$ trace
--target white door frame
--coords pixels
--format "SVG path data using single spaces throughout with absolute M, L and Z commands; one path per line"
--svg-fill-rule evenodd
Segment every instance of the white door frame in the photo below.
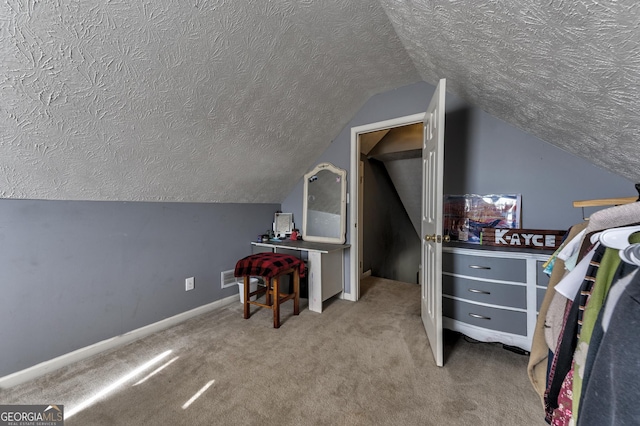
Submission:
M 350 293 L 343 294 L 345 299 L 353 301 L 357 301 L 360 296 L 360 278 L 358 261 L 360 257 L 359 249 L 358 214 L 359 210 L 364 207 L 359 205 L 358 179 L 350 179 L 349 198 L 352 202 L 350 206 L 350 235 L 351 239 L 350 244 Z M 361 147 L 360 142 L 360 134 L 386 129 L 404 126 L 423 122 L 425 112 L 415 114 L 368 124 L 351 128 L 351 160 L 350 164 L 351 176 L 357 176 L 359 169 L 359 163 Z

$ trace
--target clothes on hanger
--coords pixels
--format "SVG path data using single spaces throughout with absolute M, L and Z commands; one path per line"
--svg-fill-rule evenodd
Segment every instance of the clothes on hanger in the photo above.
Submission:
M 572 407 L 572 411 L 576 417 L 580 399 L 583 382 L 583 377 L 584 367 L 595 323 L 609 291 L 614 279 L 614 275 L 618 269 L 621 260 L 616 249 L 607 248 L 601 261 L 597 276 L 583 314 L 581 327 L 574 355 L 574 372 L 572 392 L 572 398 L 574 402 Z
M 559 408 L 558 399 L 565 380 L 573 365 L 573 357 L 580 331 L 584 309 L 596 279 L 600 264 L 606 250 L 605 246 L 599 246 L 595 250 L 582 281 L 581 285 L 573 298 L 568 300 L 558 342 L 554 356 L 554 364 L 548 381 L 545 399 L 546 420 L 551 423 L 555 409 Z M 569 419 L 571 411 L 566 402 L 562 408 L 563 413 L 569 411 Z
M 633 202 L 633 203 L 616 206 L 598 211 L 592 214 L 585 229 L 582 246 L 580 252 L 580 257 L 587 252 L 590 244 L 589 238 L 593 233 L 607 229 L 626 226 L 638 223 L 640 220 L 640 202 Z
M 560 253 L 558 253 L 558 257 L 562 259 L 565 263 L 565 267 L 568 271 L 572 271 L 576 265 L 579 256 L 580 248 L 580 244 L 585 234 L 586 230 L 584 229 L 579 232 L 574 239 L 568 242 Z
M 554 426 L 604 424 L 626 424 L 619 421 L 635 421 L 627 424 L 640 424 L 640 409 L 631 410 L 631 414 L 620 417 L 619 411 L 629 400 L 637 401 L 640 397 L 640 344 L 631 356 L 624 345 L 617 348 L 626 355 L 618 355 L 620 365 L 638 372 L 635 381 L 621 381 L 623 387 L 602 398 L 605 383 L 618 388 L 618 384 L 605 372 L 611 370 L 603 354 L 609 354 L 611 342 L 622 342 L 621 336 L 631 338 L 613 324 L 621 324 L 620 318 L 634 319 L 635 312 L 620 312 L 616 305 L 632 310 L 634 300 L 636 311 L 640 306 L 640 298 L 629 294 L 635 287 L 616 287 L 616 283 L 636 282 L 640 296 L 640 278 L 631 279 L 629 269 L 633 270 L 633 277 L 640 264 L 640 226 L 631 226 L 640 222 L 640 202 L 597 211 L 584 227 L 584 233 L 574 232 L 572 246 L 578 245 L 576 240 L 580 241 L 576 265 L 571 274 L 566 267 L 571 256 L 562 256 L 558 253 L 551 276 L 557 278 L 553 286 L 548 286 L 536 327 L 528 371 L 533 385 L 538 391 L 540 367 L 540 349 L 547 349 L 547 369 L 544 396 L 545 420 Z M 594 398 L 608 401 L 612 406 L 609 410 L 595 409 L 590 405 Z M 614 290 L 614 294 L 623 294 L 624 304 L 609 302 L 609 293 Z M 545 345 L 540 345 L 539 328 L 541 318 L 545 321 L 542 331 L 545 336 Z M 602 328 L 603 312 L 609 312 L 609 327 Z M 640 342 L 637 338 L 640 322 L 634 328 L 634 340 Z
M 559 336 L 563 325 L 565 312 L 565 307 L 568 300 L 573 300 L 576 294 L 580 289 L 583 283 L 592 262 L 598 263 L 603 251 L 593 260 L 597 247 L 594 247 L 571 271 L 567 271 L 561 280 L 555 285 L 555 293 L 547 311 L 545 321 L 545 337 L 549 349 L 555 353 Z M 565 268 L 567 267 L 565 262 Z
M 629 204 L 621 205 L 601 210 L 596 212 L 591 215 L 585 230 L 585 235 L 588 235 L 594 232 L 612 228 L 627 226 L 638 223 L 640 218 L 640 202 L 635 202 Z
M 561 259 L 556 259 L 549 281 L 543 301 L 539 309 L 539 313 L 535 327 L 532 341 L 532 345 L 527 369 L 528 375 L 533 387 L 538 394 L 540 398 L 542 406 L 544 407 L 544 397 L 549 367 L 551 364 L 549 357 L 549 347 L 545 339 L 545 321 L 546 315 L 554 295 L 554 286 L 561 280 L 564 275 L 564 261 Z M 574 240 L 581 231 L 586 228 L 589 222 L 584 222 L 573 226 L 569 229 L 566 242 Z M 577 241 L 582 241 L 579 236 Z
M 619 287 L 612 294 L 622 294 L 626 304 L 609 302 L 609 294 L 620 284 L 637 281 L 640 289 L 640 278 L 631 278 L 640 265 L 640 203 L 636 202 L 606 209 L 592 214 L 589 222 L 582 224 L 583 234 L 577 227 L 565 245 L 581 247 L 577 252 L 568 252 L 562 256 L 560 250 L 554 253 L 554 262 L 550 280 L 536 325 L 528 369 L 529 377 L 535 389 L 539 391 L 541 367 L 546 364 L 547 369 L 543 399 L 546 421 L 556 426 L 583 424 L 621 424 L 616 405 L 628 398 L 635 401 L 640 399 L 640 377 L 636 377 L 633 385 L 623 381 L 626 392 L 614 392 L 602 398 L 603 384 L 611 378 L 604 373 L 610 370 L 604 355 L 609 346 L 602 346 L 625 332 L 613 328 L 614 318 L 634 316 L 627 312 L 619 312 L 619 306 L 632 306 L 628 298 L 637 301 L 636 311 L 640 305 L 640 298 L 635 300 L 628 294 L 634 286 Z M 640 346 L 634 354 L 626 358 L 619 356 L 621 365 L 632 368 L 640 374 Z M 593 409 L 589 402 L 596 398 L 603 399 L 612 405 L 609 410 L 599 410 L 605 414 L 593 417 Z M 593 256 L 588 262 L 587 272 L 580 278 L 585 268 L 580 263 L 588 253 Z M 605 321 L 610 327 L 601 327 L 605 311 L 609 313 L 610 322 Z M 625 420 L 635 419 L 631 424 L 640 424 L 640 419 L 631 414 Z M 564 281 L 570 274 L 574 258 L 576 263 L 574 276 Z M 609 416 L 613 416 L 613 423 L 607 423 Z M 577 291 L 575 283 L 580 283 Z M 638 327 L 633 332 L 638 335 Z
M 587 357 L 586 372 L 577 417 L 577 426 L 597 426 L 640 425 L 640 403 L 638 402 L 640 394 L 640 340 L 637 335 L 640 328 L 640 276 L 637 272 L 637 266 L 633 265 L 636 269 L 625 282 L 620 281 L 612 287 L 611 292 L 618 285 L 622 285 L 618 297 L 608 299 L 596 322 L 594 333 Z M 605 312 L 608 312 L 607 328 L 603 327 Z

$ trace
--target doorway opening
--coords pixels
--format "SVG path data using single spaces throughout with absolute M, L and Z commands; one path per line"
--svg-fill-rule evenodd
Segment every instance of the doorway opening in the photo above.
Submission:
M 422 191 L 421 167 L 422 137 L 424 113 L 422 113 L 351 128 L 351 170 L 359 170 L 359 178 L 350 180 L 350 198 L 356 202 L 351 211 L 351 251 L 350 262 L 351 300 L 358 300 L 360 296 L 360 278 L 370 272 L 363 258 L 365 251 L 364 244 L 368 220 L 364 219 L 364 181 L 365 157 L 375 160 L 375 166 L 387 170 L 382 173 L 388 173 L 399 198 L 411 222 L 402 229 L 394 232 L 412 232 L 419 242 L 420 228 L 420 195 Z M 402 259 L 392 259 L 384 266 L 388 271 L 399 265 L 400 269 L 416 270 L 407 274 L 406 270 L 398 281 L 414 283 L 418 282 L 418 271 L 420 260 L 418 251 L 416 259 L 404 258 L 405 263 L 415 263 L 415 265 L 401 265 Z M 392 229 L 394 224 L 388 223 L 389 232 L 384 232 L 380 239 L 395 240 Z M 385 246 L 384 241 L 367 242 L 367 251 L 370 247 Z M 416 169 L 418 174 L 418 179 L 410 177 Z M 394 213 L 391 207 L 387 214 Z M 379 251 L 384 251 L 386 247 L 380 247 Z M 418 195 L 416 200 L 415 190 Z

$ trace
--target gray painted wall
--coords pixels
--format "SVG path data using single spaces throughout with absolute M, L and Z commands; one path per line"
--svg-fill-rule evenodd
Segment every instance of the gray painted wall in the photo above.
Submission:
M 459 136 L 448 140 L 445 150 L 445 193 L 455 194 L 474 193 L 522 193 L 522 227 L 536 229 L 565 229 L 582 220 L 582 210 L 572 206 L 572 201 L 596 198 L 607 198 L 637 195 L 633 182 L 607 171 L 524 132 L 474 107 L 468 113 L 466 118 L 454 114 L 456 127 L 467 128 L 467 132 L 457 132 Z M 447 133 L 451 126 L 447 120 Z
M 363 271 L 371 270 L 373 276 L 406 282 L 417 283 L 420 262 L 421 244 L 418 236 L 404 207 L 384 164 L 379 161 L 364 159 L 364 185 L 363 202 L 364 206 L 363 229 L 363 251 L 362 255 Z
M 270 227 L 278 204 L 219 204 L 5 200 L 0 200 L 0 282 L 3 288 L 0 303 L 0 341 L 2 345 L 0 377 L 69 352 L 238 293 L 237 286 L 221 290 L 220 272 L 234 268 L 237 260 L 251 253 L 250 242 Z M 185 278 L 195 276 L 195 291 L 184 292 Z
M 636 195 L 633 183 L 622 177 L 608 172 L 522 131 L 476 108 L 469 109 L 461 100 L 447 93 L 447 142 L 458 139 L 456 145 L 446 148 L 445 169 L 447 176 L 444 189 L 446 193 L 479 193 L 512 192 L 523 194 L 523 226 L 530 228 L 549 229 L 564 229 L 582 220 L 582 211 L 572 207 L 572 200 Z M 347 170 L 348 182 L 358 171 L 350 169 L 350 130 L 354 127 L 418 113 L 426 110 L 435 87 L 424 81 L 372 96 L 334 139 L 329 148 L 315 162 L 329 161 Z M 302 201 L 302 179 L 282 203 L 283 211 L 293 212 L 301 226 Z M 350 292 L 350 253 L 348 249 L 345 254 L 345 288 Z M 349 219 L 352 202 L 347 207 L 347 243 L 351 243 Z

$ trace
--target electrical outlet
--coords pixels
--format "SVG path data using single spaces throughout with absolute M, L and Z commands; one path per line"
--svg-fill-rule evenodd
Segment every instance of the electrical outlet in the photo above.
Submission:
M 194 281 L 194 277 L 189 277 L 191 278 L 186 278 L 185 283 L 185 291 L 189 291 L 194 289 L 195 285 Z

